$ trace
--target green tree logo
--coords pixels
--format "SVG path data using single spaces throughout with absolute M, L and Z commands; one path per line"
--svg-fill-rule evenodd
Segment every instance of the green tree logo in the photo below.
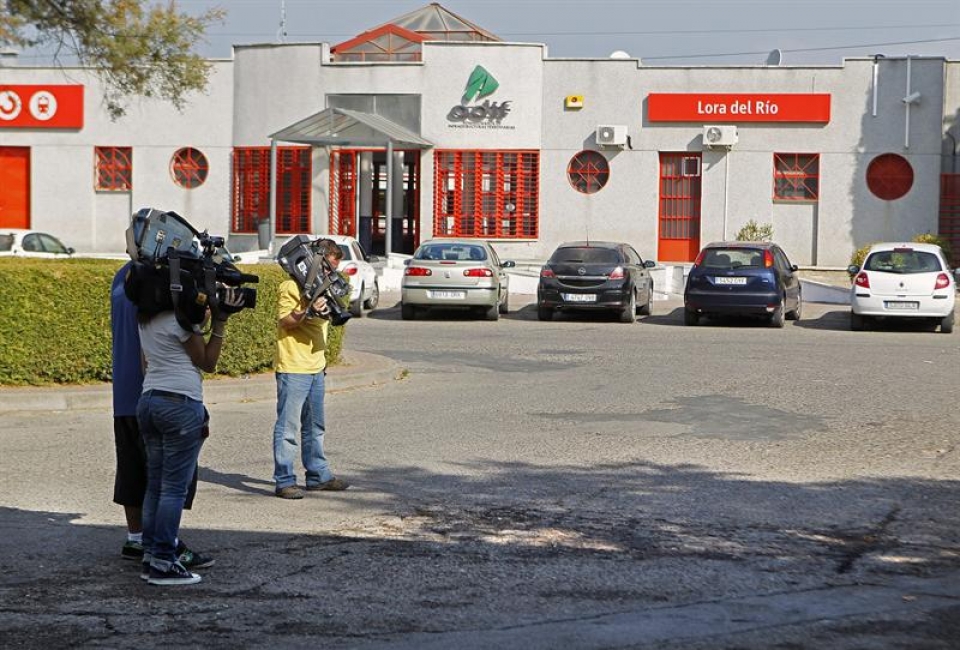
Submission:
M 498 89 L 499 83 L 490 73 L 478 64 L 471 73 L 465 88 L 462 100 L 464 104 L 477 99 L 481 99 L 490 95 Z

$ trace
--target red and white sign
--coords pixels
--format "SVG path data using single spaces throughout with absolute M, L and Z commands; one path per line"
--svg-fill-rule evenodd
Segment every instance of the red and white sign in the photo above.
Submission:
M 0 84 L 0 128 L 37 128 L 78 129 L 83 127 L 84 107 L 84 87 L 80 85 L 8 85 Z
M 793 93 L 760 93 L 700 94 L 652 93 L 647 96 L 647 119 L 651 122 L 706 122 L 721 121 L 733 123 L 742 122 L 773 122 L 828 123 L 830 119 L 831 96 L 827 94 Z

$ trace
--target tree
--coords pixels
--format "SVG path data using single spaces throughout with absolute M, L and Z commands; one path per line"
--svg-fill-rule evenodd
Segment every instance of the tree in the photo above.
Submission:
M 108 110 L 114 119 L 124 114 L 126 99 L 133 95 L 163 99 L 182 110 L 188 93 L 205 89 L 211 64 L 191 50 L 201 40 L 209 24 L 222 21 L 226 11 L 215 8 L 195 17 L 179 11 L 174 0 L 165 5 L 135 0 L 0 0 L 0 46 L 51 48 L 58 66 L 67 57 L 75 58 L 80 65 L 91 67 L 105 83 L 104 99 Z

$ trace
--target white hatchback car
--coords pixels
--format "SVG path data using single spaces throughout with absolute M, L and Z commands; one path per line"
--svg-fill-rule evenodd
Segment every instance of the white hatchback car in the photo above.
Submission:
M 879 243 L 870 248 L 861 267 L 855 265 L 847 268 L 853 277 L 851 292 L 851 330 L 863 330 L 869 319 L 909 318 L 928 319 L 936 322 L 943 333 L 952 333 L 955 318 L 956 280 L 939 246 L 920 243 Z
M 379 300 L 379 290 L 377 273 L 373 263 L 379 263 L 378 256 L 367 255 L 360 243 L 353 237 L 341 235 L 322 235 L 321 238 L 330 239 L 337 243 L 344 255 L 337 270 L 347 275 L 351 286 L 350 313 L 356 317 L 362 316 L 362 309 L 372 310 L 377 307 Z
M 9 256 L 57 259 L 70 257 L 75 252 L 73 248 L 65 246 L 59 239 L 48 233 L 24 229 L 0 228 L 0 256 Z

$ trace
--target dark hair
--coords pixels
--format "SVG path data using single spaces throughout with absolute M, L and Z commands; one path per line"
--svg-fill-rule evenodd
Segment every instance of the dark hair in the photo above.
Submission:
M 325 239 L 319 239 L 316 243 L 317 248 L 319 253 L 325 257 L 331 254 L 335 259 L 339 260 L 343 258 L 343 252 L 337 243 L 330 239 L 323 238 Z

